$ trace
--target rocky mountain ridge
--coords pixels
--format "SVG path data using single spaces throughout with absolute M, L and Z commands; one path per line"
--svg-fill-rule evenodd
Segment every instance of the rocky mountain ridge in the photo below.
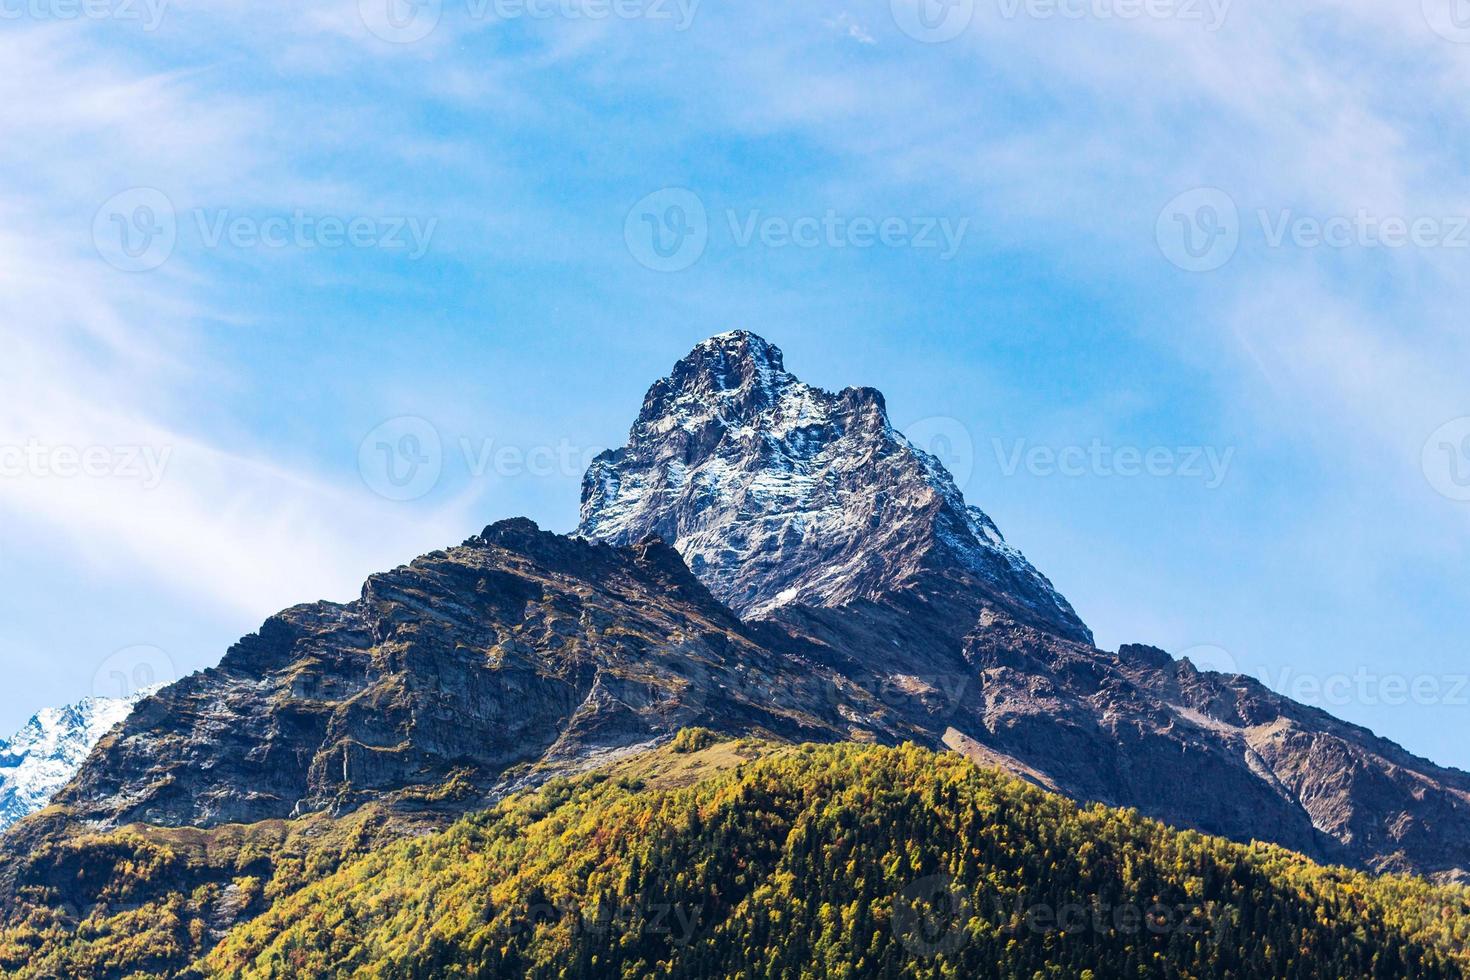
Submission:
M 1102 651 L 1065 599 L 963 498 L 937 461 L 913 448 L 889 425 L 882 396 L 868 388 L 822 393 L 788 374 L 779 350 L 752 334 L 731 333 L 703 342 L 650 390 L 626 448 L 602 456 L 587 473 L 579 534 L 555 536 L 522 519 L 503 521 L 461 544 L 368 579 L 358 600 L 289 608 L 233 647 L 217 667 L 186 678 L 143 700 L 124 723 L 101 741 L 49 811 L 22 822 L 0 844 L 0 916 L 22 914 L 18 897 L 73 881 L 70 868 L 38 863 L 78 832 L 111 834 L 129 826 L 212 829 L 354 813 L 369 805 L 436 820 L 483 808 L 512 790 L 661 744 L 688 725 L 785 741 L 854 741 L 945 746 L 1077 799 L 1133 807 L 1176 826 L 1281 844 L 1322 861 L 1457 880 L 1470 876 L 1470 774 L 1433 765 L 1366 731 L 1285 699 L 1246 678 L 1208 674 L 1145 645 Z M 65 899 L 79 905 L 99 900 L 87 887 Z
M 499 522 L 462 544 L 368 579 L 358 600 L 344 604 L 324 602 L 287 609 L 230 649 L 219 666 L 187 677 L 141 702 L 124 724 L 105 738 L 74 781 L 56 799 L 72 819 L 103 829 L 134 823 L 204 827 L 349 811 L 367 801 L 402 797 L 410 807 L 426 807 L 422 794 L 453 785 L 454 794 L 439 801 L 448 813 L 478 808 L 522 783 L 568 772 L 666 740 L 683 727 L 703 724 L 790 740 L 895 739 L 911 735 L 865 692 L 829 672 L 831 688 L 814 690 L 808 681 L 821 672 L 821 649 L 743 623 L 714 599 L 671 548 L 654 538 L 623 548 L 547 533 L 526 519 Z
M 804 385 L 786 371 L 781 351 L 753 334 L 737 331 L 706 340 L 649 389 L 627 447 L 599 457 L 584 480 L 581 533 L 618 542 L 653 533 L 668 539 L 711 590 L 733 608 L 825 650 L 841 672 L 867 690 L 899 692 L 896 707 L 918 689 L 943 690 L 944 709 L 907 714 L 909 723 L 945 743 L 1073 797 L 1138 808 L 1168 822 L 1241 840 L 1266 839 L 1327 861 L 1387 870 L 1415 870 L 1458 879 L 1470 876 L 1470 775 L 1420 759 L 1385 739 L 1276 694 L 1250 678 L 1203 673 L 1147 645 L 1100 651 L 1070 605 L 977 508 L 967 505 L 939 461 L 909 445 L 890 425 L 881 393 L 850 388 L 834 395 Z

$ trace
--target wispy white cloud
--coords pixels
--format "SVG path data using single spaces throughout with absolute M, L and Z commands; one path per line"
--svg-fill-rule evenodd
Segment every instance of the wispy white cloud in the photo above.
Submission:
M 824 22 L 840 35 L 863 45 L 876 45 L 876 40 L 866 27 L 856 21 L 846 10 Z
M 200 392 L 234 383 L 228 364 L 215 361 L 202 341 L 205 327 L 233 317 L 236 329 L 249 329 L 206 275 L 181 254 L 145 276 L 123 273 L 103 262 L 91 238 L 92 212 L 110 194 L 138 183 L 164 187 L 180 203 L 277 195 L 300 200 L 365 200 L 372 191 L 324 190 L 324 183 L 300 175 L 274 139 L 272 105 L 249 95 L 221 93 L 221 75 L 212 69 L 163 72 L 44 24 L 0 37 L 0 55 L 11 68 L 0 87 L 0 128 L 24 136 L 0 147 L 0 167 L 10 176 L 0 206 L 0 314 L 6 355 L 0 359 L 0 442 L 11 454 L 0 492 L 3 520 L 49 529 L 82 562 L 126 580 L 150 576 L 164 592 L 259 615 L 306 598 L 351 596 L 366 573 L 461 536 L 471 520 L 468 499 L 412 511 L 375 497 L 357 481 L 331 478 L 273 460 L 264 447 L 212 444 L 191 421 Z M 90 450 L 108 450 L 112 465 L 94 475 L 56 476 L 55 459 Z M 39 447 L 44 463 L 15 470 L 17 447 Z
M 160 187 L 180 209 L 217 206 L 444 215 L 455 256 L 480 270 L 515 261 L 559 265 L 609 284 L 623 213 L 570 198 L 585 188 L 729 177 L 733 145 L 801 149 L 788 172 L 736 177 L 723 188 L 758 205 L 777 195 L 809 194 L 820 203 L 977 215 L 975 239 L 1045 257 L 1059 280 L 1114 283 L 1167 309 L 1126 326 L 1201 373 L 1253 432 L 1334 474 L 1300 510 L 1300 540 L 1364 574 L 1351 588 L 1382 588 L 1378 576 L 1433 549 L 1466 547 L 1464 513 L 1431 492 L 1418 468 L 1423 439 L 1446 419 L 1470 413 L 1456 368 L 1466 363 L 1464 253 L 1447 249 L 1309 250 L 1264 246 L 1255 213 L 1470 215 L 1464 172 L 1470 51 L 1433 33 L 1415 2 L 1231 3 L 1218 31 L 1180 20 L 1102 21 L 1000 15 L 1008 5 L 978 3 L 969 29 L 947 44 L 925 45 L 899 31 L 886 0 L 821 10 L 802 5 L 698 6 L 687 32 L 658 23 L 466 20 L 464 6 L 446 3 L 437 29 L 418 44 L 388 44 L 365 27 L 357 0 L 326 4 L 179 3 L 153 38 L 67 24 L 20 25 L 0 36 L 0 174 L 0 323 L 9 356 L 0 360 L 0 439 L 170 446 L 169 479 L 152 491 L 117 483 L 22 481 L 0 486 L 6 519 L 47 524 L 100 564 L 137 569 L 206 601 L 262 608 L 352 587 L 364 571 L 459 537 L 473 521 L 468 500 L 411 511 L 371 499 L 350 479 L 278 458 L 244 432 L 225 440 L 190 420 L 201 391 L 244 384 L 208 341 L 206 324 L 249 331 L 252 316 L 218 272 L 183 253 L 147 276 L 125 276 L 99 260 L 90 240 L 91 216 L 103 199 L 130 186 Z M 1166 264 L 1153 237 L 1160 207 L 1183 190 L 1218 186 L 1235 198 L 1244 222 L 1240 252 L 1221 272 L 1193 277 Z M 754 292 L 794 310 L 811 301 L 786 282 L 748 281 L 740 268 L 707 269 L 697 292 L 643 277 L 616 285 L 629 303 L 677 304 L 716 317 Z M 1343 501 L 1365 501 L 1400 526 L 1340 528 L 1354 509 Z M 1118 614 L 1149 622 L 1144 597 Z

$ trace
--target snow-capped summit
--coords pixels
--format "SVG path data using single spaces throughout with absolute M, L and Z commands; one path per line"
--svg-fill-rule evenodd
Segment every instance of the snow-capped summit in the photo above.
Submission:
M 52 796 L 70 780 L 97 742 L 128 715 L 138 700 L 152 692 L 151 687 L 129 698 L 87 698 L 70 706 L 43 709 L 9 740 L 0 740 L 0 831 L 47 804 Z
M 579 534 L 625 545 L 654 533 L 672 544 L 716 595 L 745 617 L 761 617 L 791 603 L 828 608 L 896 594 L 925 577 L 961 584 L 1012 617 L 1087 642 L 1091 635 L 1067 602 L 978 508 L 970 507 L 939 460 L 915 447 L 890 424 L 883 395 L 872 388 L 848 388 L 834 394 L 805 384 L 786 370 L 781 350 L 755 334 L 735 330 L 703 341 L 649 389 L 627 446 L 598 456 L 584 478 Z

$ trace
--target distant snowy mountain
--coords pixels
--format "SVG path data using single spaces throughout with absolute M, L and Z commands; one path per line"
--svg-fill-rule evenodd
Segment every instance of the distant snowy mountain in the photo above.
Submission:
M 9 740 L 0 740 L 0 831 L 29 814 L 44 807 L 55 793 L 70 780 L 97 742 L 128 715 L 138 700 L 155 690 L 150 687 L 129 698 L 87 698 L 73 705 L 42 710 Z

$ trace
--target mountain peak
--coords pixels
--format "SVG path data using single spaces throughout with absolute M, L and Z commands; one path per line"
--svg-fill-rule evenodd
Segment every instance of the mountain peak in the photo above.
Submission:
M 732 330 L 713 336 L 698 344 L 684 360 L 697 360 L 713 356 L 726 358 L 732 361 L 748 363 L 777 372 L 784 372 L 784 358 L 781 350 L 757 334 L 744 330 Z
M 581 535 L 626 546 L 654 533 L 673 545 L 716 596 L 743 616 L 763 616 L 791 604 L 832 607 L 895 596 L 923 577 L 971 592 L 977 601 L 1068 638 L 1090 640 L 1090 634 L 1067 603 L 1018 551 L 1006 545 L 990 519 L 967 504 L 942 463 L 912 446 L 890 423 L 884 398 L 875 388 L 852 387 L 833 393 L 805 384 L 786 370 L 780 349 L 755 334 L 736 330 L 701 342 L 650 388 L 625 448 L 599 455 L 584 477 Z
M 768 409 L 795 380 L 785 371 L 782 351 L 762 338 L 746 331 L 732 331 L 707 338 L 676 363 L 668 376 L 650 386 L 637 425 L 653 425 L 672 416 L 697 417 L 699 405 L 718 407 L 720 416 L 748 415 Z

